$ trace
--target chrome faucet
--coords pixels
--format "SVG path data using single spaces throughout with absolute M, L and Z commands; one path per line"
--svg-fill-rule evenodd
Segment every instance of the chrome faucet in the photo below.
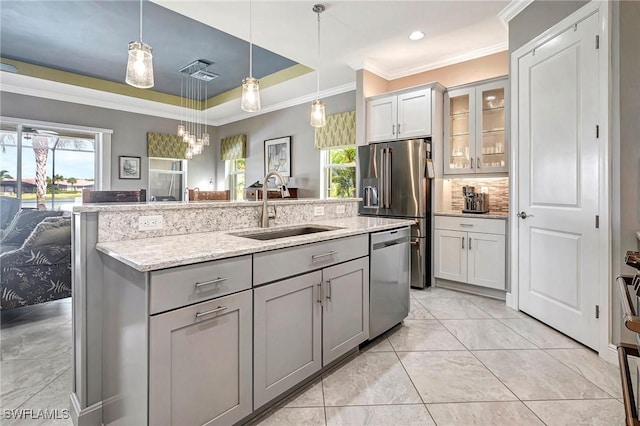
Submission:
M 286 187 L 283 176 L 277 172 L 274 171 L 267 174 L 264 179 L 262 189 L 263 204 L 261 222 L 261 227 L 265 228 L 269 226 L 269 219 L 267 203 L 268 199 L 267 185 L 268 181 L 271 177 L 277 177 L 282 185 L 281 190 L 282 197 L 285 198 L 290 196 L 288 189 Z

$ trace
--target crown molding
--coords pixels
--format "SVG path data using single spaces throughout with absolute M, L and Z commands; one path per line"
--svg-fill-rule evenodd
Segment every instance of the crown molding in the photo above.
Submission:
M 215 120 L 210 123 L 215 126 L 220 126 L 275 111 L 310 102 L 318 98 L 316 93 L 311 93 L 313 94 L 306 95 L 264 107 L 259 112 L 249 113 L 242 113 L 224 118 L 219 120 Z M 356 90 L 356 83 L 354 82 L 321 91 L 319 98 L 324 98 Z
M 452 65 L 508 50 L 508 42 L 505 42 L 483 48 L 439 61 L 437 61 L 422 65 L 413 67 L 401 68 L 390 72 L 386 72 L 385 75 L 380 74 L 380 71 L 375 71 L 369 68 L 366 69 L 388 80 L 393 80 L 447 66 Z
M 508 27 L 508 23 L 535 0 L 512 0 L 507 6 L 500 11 L 497 15 L 503 23 L 504 25 Z

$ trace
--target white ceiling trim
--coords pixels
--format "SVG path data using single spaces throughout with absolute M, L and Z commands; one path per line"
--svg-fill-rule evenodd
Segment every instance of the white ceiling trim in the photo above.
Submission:
M 9 74 L 3 73 L 0 85 L 0 91 L 4 91 L 19 94 L 55 100 L 141 114 L 171 119 L 181 120 L 180 107 L 173 106 L 157 102 L 149 101 L 92 89 L 15 74 Z
M 388 80 L 393 80 L 420 73 L 443 67 L 479 58 L 481 57 L 508 50 L 508 42 L 504 42 L 466 53 L 453 57 L 423 65 L 403 68 L 387 73 L 386 76 L 381 76 Z M 373 70 L 369 69 L 370 71 L 374 72 Z
M 501 20 L 507 27 L 510 20 L 511 20 L 521 12 L 535 0 L 512 0 L 505 8 L 498 12 L 498 16 Z
M 258 112 L 252 113 L 249 115 L 242 113 L 219 120 L 212 121 L 212 125 L 219 126 L 250 118 L 271 112 L 295 106 L 315 100 L 317 97 L 316 93 L 313 93 L 268 106 L 263 108 Z M 354 82 L 321 91 L 319 97 L 322 99 L 332 96 L 356 90 L 356 83 Z

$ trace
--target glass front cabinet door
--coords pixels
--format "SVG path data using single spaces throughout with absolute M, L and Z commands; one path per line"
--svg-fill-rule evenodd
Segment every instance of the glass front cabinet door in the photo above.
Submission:
M 445 96 L 444 174 L 472 174 L 501 173 L 508 172 L 508 142 L 505 123 L 506 99 L 507 101 L 506 87 L 508 80 L 505 78 L 449 90 Z
M 507 172 L 507 147 L 505 135 L 505 89 L 506 81 L 502 80 L 481 85 L 476 88 L 476 133 L 477 137 L 476 148 L 476 173 Z
M 445 101 L 445 125 L 445 146 L 444 153 L 445 155 L 444 174 L 460 174 L 475 173 L 474 167 L 474 163 L 476 155 L 475 150 L 475 115 L 473 110 L 475 106 L 475 88 L 471 87 L 448 91 Z

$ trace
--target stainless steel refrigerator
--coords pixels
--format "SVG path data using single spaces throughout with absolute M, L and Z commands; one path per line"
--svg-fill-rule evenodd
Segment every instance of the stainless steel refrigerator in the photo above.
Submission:
M 429 177 L 427 160 L 431 158 L 431 142 L 427 139 L 416 139 L 372 144 L 358 147 L 358 168 L 360 175 L 359 195 L 362 199 L 359 204 L 359 215 L 416 219 L 411 229 L 411 286 L 422 288 L 430 285 L 430 270 L 431 191 L 432 183 Z

